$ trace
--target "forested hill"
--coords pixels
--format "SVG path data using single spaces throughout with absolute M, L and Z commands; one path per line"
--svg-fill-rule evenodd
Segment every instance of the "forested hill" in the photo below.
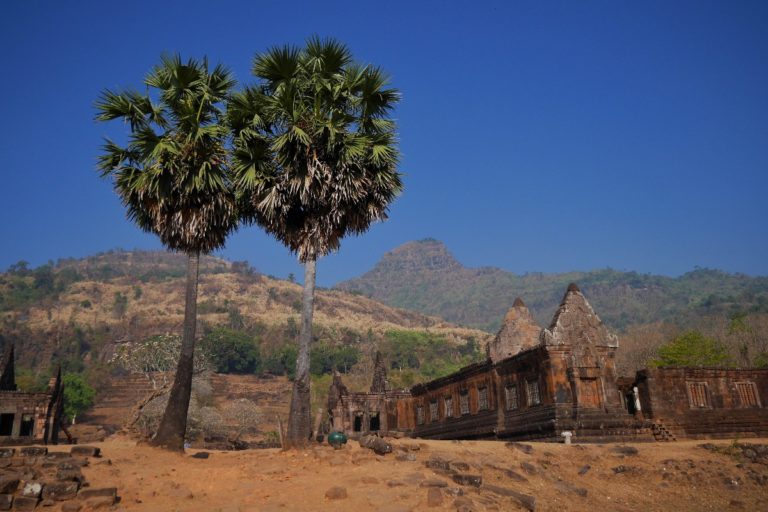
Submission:
M 19 262 L 0 275 L 0 349 L 8 342 L 14 342 L 19 365 L 25 368 L 45 368 L 62 363 L 67 371 L 80 371 L 91 364 L 108 362 L 117 346 L 165 333 L 180 333 L 183 318 L 186 260 L 184 255 L 158 251 L 112 251 L 80 259 L 65 259 L 35 268 Z M 198 310 L 198 335 L 204 338 L 242 340 L 257 347 L 264 366 L 269 358 L 290 362 L 287 350 L 292 348 L 298 333 L 301 305 L 301 285 L 262 275 L 245 262 L 232 262 L 208 256 L 201 258 Z M 315 301 L 314 353 L 355 352 L 355 360 L 364 361 L 377 346 L 383 351 L 404 337 L 443 344 L 447 354 L 443 359 L 456 366 L 464 363 L 467 342 L 473 353 L 490 337 L 486 332 L 457 327 L 437 318 L 388 306 L 367 298 L 341 291 L 318 288 Z
M 603 321 L 613 329 L 621 330 L 632 324 L 666 322 L 688 328 L 705 316 L 768 312 L 768 277 L 753 277 L 708 269 L 696 269 L 677 278 L 604 269 L 584 272 L 516 274 L 494 267 L 467 268 L 455 259 L 442 242 L 432 239 L 407 243 L 385 254 L 372 270 L 359 277 L 337 284 L 338 289 L 361 294 L 395 307 L 408 309 L 442 317 L 451 322 L 495 332 L 499 326 L 504 314 L 518 296 L 523 299 L 540 325 L 547 326 L 569 283 L 576 281 Z

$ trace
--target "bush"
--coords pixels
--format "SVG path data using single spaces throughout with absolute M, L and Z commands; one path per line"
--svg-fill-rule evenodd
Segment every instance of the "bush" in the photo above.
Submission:
M 202 341 L 205 351 L 209 354 L 216 371 L 220 373 L 253 374 L 261 371 L 261 357 L 257 341 L 251 336 L 244 332 L 223 327 L 219 327 L 206 334 Z

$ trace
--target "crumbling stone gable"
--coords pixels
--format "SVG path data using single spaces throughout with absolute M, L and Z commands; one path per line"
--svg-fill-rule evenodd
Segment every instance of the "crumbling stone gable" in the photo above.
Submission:
M 539 344 L 541 329 L 536 323 L 522 299 L 516 298 L 512 306 L 506 314 L 501 328 L 493 341 L 489 343 L 487 348 L 488 356 L 494 363 L 513 356 L 523 351 L 534 347 Z
M 549 328 L 543 330 L 541 334 L 541 342 L 547 346 L 560 345 L 589 345 L 616 348 L 618 347 L 618 338 L 610 332 L 597 315 L 576 284 L 572 283 L 569 286 Z
M 370 389 L 370 393 L 381 393 L 386 392 L 389 388 L 386 369 L 380 352 L 378 350 L 375 355 L 374 362 L 373 380 Z

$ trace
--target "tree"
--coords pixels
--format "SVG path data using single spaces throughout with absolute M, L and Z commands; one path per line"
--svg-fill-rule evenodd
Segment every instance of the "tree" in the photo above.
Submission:
M 214 364 L 218 373 L 255 374 L 260 370 L 261 362 L 261 356 L 256 340 L 245 332 L 222 327 L 218 327 L 206 334 L 202 341 Z
M 375 220 L 385 220 L 388 206 L 401 190 L 401 178 L 396 169 L 399 157 L 394 122 L 389 116 L 400 94 L 388 85 L 388 79 L 379 68 L 354 63 L 349 49 L 340 42 L 312 37 L 302 49 L 290 46 L 276 47 L 256 56 L 252 69 L 259 83 L 233 96 L 228 108 L 228 118 L 234 132 L 233 154 L 237 188 L 245 206 L 243 212 L 244 220 L 257 223 L 287 246 L 305 266 L 301 327 L 298 346 L 297 366 L 289 416 L 287 445 L 295 447 L 306 444 L 311 435 L 310 384 L 309 372 L 316 262 L 319 257 L 339 249 L 341 239 L 350 234 L 362 234 Z
M 706 337 L 698 331 L 689 331 L 676 337 L 658 350 L 658 358 L 650 362 L 654 366 L 673 366 L 708 367 L 730 366 L 732 364 L 726 348 L 723 344 L 714 339 Z
M 63 377 L 64 393 L 64 414 L 68 419 L 73 420 L 76 416 L 89 408 L 93 403 L 95 395 L 95 391 L 84 379 L 80 374 L 67 374 Z
M 220 122 L 223 113 L 220 107 L 235 83 L 229 71 L 219 64 L 209 71 L 207 59 L 182 61 L 179 56 L 165 56 L 144 80 L 148 93 L 144 94 L 129 90 L 118 92 L 105 89 L 97 102 L 97 121 L 121 119 L 131 128 L 127 144 L 124 148 L 107 138 L 98 164 L 103 177 L 111 177 L 115 189 L 127 210 L 127 217 L 145 231 L 156 234 L 168 249 L 185 253 L 188 257 L 184 323 L 181 353 L 170 397 L 153 444 L 168 449 L 182 451 L 193 371 L 199 256 L 221 247 L 237 222 L 235 197 L 232 191 L 225 141 L 229 130 Z

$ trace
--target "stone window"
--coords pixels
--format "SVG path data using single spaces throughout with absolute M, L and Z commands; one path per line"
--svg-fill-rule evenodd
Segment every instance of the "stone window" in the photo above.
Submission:
M 489 409 L 488 398 L 488 389 L 486 386 L 478 388 L 478 411 L 487 410 Z
M 460 412 L 462 416 L 470 413 L 469 405 L 469 394 L 468 390 L 463 390 L 465 391 L 460 392 Z
M 437 400 L 432 400 L 429 405 L 430 417 L 430 422 L 434 422 L 438 421 L 439 417 L 438 410 L 438 404 Z
M 19 436 L 23 437 L 32 436 L 34 432 L 34 416 L 31 414 L 23 414 L 21 420 Z
M 424 407 L 420 405 L 416 407 L 416 421 L 417 425 L 423 425 L 424 423 Z
M 528 406 L 540 405 L 541 401 L 540 392 L 538 380 L 528 380 L 526 382 L 527 402 Z
M 709 396 L 706 382 L 689 382 L 688 385 L 689 398 L 690 408 L 710 408 Z
M 739 397 L 740 403 L 742 407 L 759 407 L 760 405 L 758 398 L 756 386 L 754 382 L 749 381 L 745 382 L 736 382 L 736 389 Z
M 519 406 L 517 390 L 517 386 L 514 384 L 508 384 L 505 389 L 506 410 L 513 410 L 518 409 Z
M 14 419 L 16 414 L 10 413 L 4 413 L 0 415 L 0 436 L 11 436 L 12 434 Z
M 453 402 L 452 395 L 449 395 L 444 397 L 444 402 L 445 418 L 449 418 L 453 417 Z

